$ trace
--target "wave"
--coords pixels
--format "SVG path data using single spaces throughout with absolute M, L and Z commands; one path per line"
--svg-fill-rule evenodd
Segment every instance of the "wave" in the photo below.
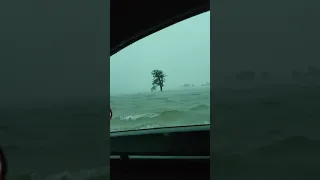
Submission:
M 162 127 L 158 124 L 147 124 L 149 123 L 141 125 L 136 129 L 141 129 L 139 130 L 144 129 L 152 129 Z
M 210 110 L 210 106 L 204 105 L 198 105 L 196 106 L 189 109 L 189 110 L 193 111 L 206 110 Z
M 170 120 L 173 119 L 180 118 L 185 116 L 186 114 L 187 116 L 187 112 L 178 110 L 166 110 L 164 111 L 158 114 L 160 115 L 156 116 L 156 118 L 165 119 L 163 120 L 170 119 Z
M 133 121 L 147 119 L 155 119 L 153 118 L 162 119 L 172 119 L 181 118 L 196 111 L 208 111 L 209 114 L 210 106 L 201 104 L 203 105 L 197 105 L 188 109 L 189 110 L 184 111 L 182 110 L 166 109 L 162 111 L 154 112 L 143 113 L 130 115 L 122 116 L 118 116 L 114 117 L 115 120 L 128 121 Z
M 157 113 L 141 113 L 143 114 L 138 114 L 125 116 L 115 117 L 115 119 L 118 119 L 124 121 L 129 121 L 142 119 L 147 118 L 151 118 L 159 116 L 159 114 Z
M 186 112 L 178 110 L 165 110 L 161 112 L 147 113 L 138 114 L 125 116 L 115 117 L 115 119 L 123 121 L 132 121 L 149 119 L 173 119 L 180 118 L 186 115 Z

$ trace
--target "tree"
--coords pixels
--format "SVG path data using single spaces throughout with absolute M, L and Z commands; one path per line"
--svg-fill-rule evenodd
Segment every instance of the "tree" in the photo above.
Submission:
M 156 86 L 154 86 L 151 88 L 151 92 L 155 91 L 156 90 Z
M 151 92 L 152 91 L 156 90 L 157 85 L 158 86 L 160 87 L 160 91 L 162 91 L 164 86 L 165 79 L 164 77 L 166 76 L 163 72 L 162 70 L 153 70 L 151 73 L 153 77 L 152 83 L 153 87 L 151 88 Z

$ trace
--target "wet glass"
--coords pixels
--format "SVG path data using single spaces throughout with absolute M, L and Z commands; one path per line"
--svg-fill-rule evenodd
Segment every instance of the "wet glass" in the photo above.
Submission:
M 111 57 L 110 68 L 111 108 L 113 113 L 110 132 L 133 130 L 196 125 L 210 124 L 210 12 L 206 12 L 177 23 L 144 38 L 127 47 Z

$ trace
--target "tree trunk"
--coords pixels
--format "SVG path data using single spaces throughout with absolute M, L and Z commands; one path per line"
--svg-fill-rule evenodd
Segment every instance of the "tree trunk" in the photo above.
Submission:
M 163 84 L 163 82 L 161 78 L 158 78 L 160 89 L 161 93 L 162 92 Z

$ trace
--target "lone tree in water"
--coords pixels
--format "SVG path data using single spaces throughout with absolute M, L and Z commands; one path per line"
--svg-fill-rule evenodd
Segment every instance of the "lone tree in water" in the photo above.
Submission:
M 157 85 L 158 86 L 160 87 L 160 91 L 162 91 L 164 86 L 165 79 L 164 77 L 166 76 L 163 72 L 162 70 L 153 70 L 151 73 L 153 77 L 153 79 L 152 83 L 153 87 L 151 88 L 151 92 L 152 91 L 156 90 Z

